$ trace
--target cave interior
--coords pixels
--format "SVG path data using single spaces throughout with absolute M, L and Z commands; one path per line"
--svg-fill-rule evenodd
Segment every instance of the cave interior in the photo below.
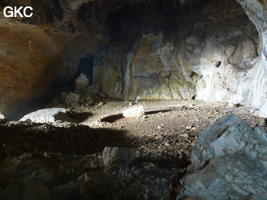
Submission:
M 155 199 L 185 200 L 264 199 L 267 194 L 266 140 L 267 114 L 267 29 L 266 0 L 83 0 L 29 0 L 1 0 L 0 11 L 7 6 L 32 6 L 34 11 L 33 18 L 6 18 L 0 13 L 0 173 L 0 199 L 7 200 L 93 199 L 97 200 L 124 199 L 140 200 Z

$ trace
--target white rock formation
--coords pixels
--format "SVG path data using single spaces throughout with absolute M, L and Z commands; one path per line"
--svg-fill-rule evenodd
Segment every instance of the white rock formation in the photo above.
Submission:
M 267 185 L 266 181 L 267 173 L 267 134 L 262 128 L 251 128 L 240 118 L 234 115 L 230 115 L 221 119 L 216 123 L 201 133 L 192 152 L 191 159 L 192 164 L 189 168 L 188 174 L 183 178 L 181 182 L 183 186 L 182 193 L 177 199 L 187 196 L 202 200 L 214 200 L 237 199 L 266 199 L 267 193 Z
M 239 89 L 238 87 L 237 96 L 233 97 L 232 101 L 239 101 L 239 103 L 244 103 L 260 109 L 259 114 L 260 116 L 265 117 L 267 116 L 267 106 L 266 102 L 267 96 L 267 17 L 266 13 L 267 1 L 265 0 L 261 1 L 257 0 L 237 0 L 241 5 L 244 9 L 250 19 L 255 25 L 258 31 L 261 42 L 261 54 L 257 61 L 251 70 L 249 70 L 243 78 L 244 81 L 240 80 L 235 80 L 240 82 Z
M 135 118 L 141 117 L 145 114 L 144 107 L 140 105 L 136 105 L 138 106 L 133 106 L 123 111 L 122 110 L 123 117 L 128 118 L 132 118 L 137 117 Z
M 259 115 L 266 117 L 267 115 L 267 106 L 266 102 L 267 96 L 267 16 L 266 12 L 267 2 L 266 0 L 261 1 L 259 0 L 237 0 L 241 5 L 244 9 L 250 19 L 255 25 L 258 31 L 261 42 L 261 59 L 258 63 L 255 70 L 253 82 L 251 83 L 250 90 L 250 99 L 251 105 L 255 107 L 260 109 Z
M 0 121 L 5 119 L 5 116 L 4 115 L 0 113 Z
M 267 53 L 267 18 L 266 14 L 267 0 L 237 0 L 243 8 L 253 25 L 246 18 L 244 22 L 236 21 L 234 27 L 227 26 L 227 20 L 232 21 L 241 16 L 245 19 L 245 14 L 240 6 L 231 11 L 231 6 L 227 12 L 219 16 L 204 11 L 212 10 L 212 7 L 204 7 L 201 15 L 203 20 L 196 19 L 194 23 L 194 31 L 188 32 L 184 36 L 183 32 L 177 31 L 173 39 L 163 40 L 167 37 L 164 33 L 152 34 L 143 34 L 134 46 L 134 49 L 124 56 L 125 58 L 123 70 L 118 67 L 121 60 L 121 56 L 114 56 L 114 50 L 111 51 L 110 56 L 106 63 L 100 66 L 99 78 L 102 91 L 109 96 L 129 99 L 133 99 L 136 95 L 140 96 L 144 99 L 196 99 L 208 101 L 220 101 L 251 106 L 260 110 L 259 115 L 265 117 L 267 116 L 267 106 L 265 102 L 267 98 L 267 63 L 266 59 Z M 118 79 L 123 81 L 123 91 L 117 90 L 113 90 L 117 84 Z M 107 74 L 107 65 L 111 66 L 113 62 L 114 68 Z M 207 30 L 204 36 L 199 34 L 202 29 Z M 233 1 L 225 1 L 226 8 Z M 223 27 L 221 30 L 216 28 L 216 24 Z M 180 4 L 186 4 L 187 0 L 182 0 Z M 184 24 L 184 30 L 186 30 L 186 24 Z M 221 24 L 220 20 L 226 22 Z M 222 31 L 228 29 L 229 27 L 230 31 Z M 114 95 L 112 91 L 117 91 Z
M 54 123 L 56 121 L 55 116 L 60 113 L 66 113 L 66 109 L 64 108 L 46 108 L 48 109 L 44 109 L 38 110 L 36 111 L 26 115 L 18 121 L 25 121 L 30 120 L 31 122 L 38 123 Z
M 78 89 L 81 89 L 87 88 L 87 87 L 89 83 L 89 80 L 87 76 L 85 74 L 81 73 L 78 78 L 77 77 L 75 81 L 76 89 L 80 90 Z

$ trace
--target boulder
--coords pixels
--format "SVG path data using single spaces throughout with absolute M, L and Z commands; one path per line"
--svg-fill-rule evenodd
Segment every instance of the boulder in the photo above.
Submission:
M 0 113 L 0 121 L 5 120 L 5 116 L 4 115 Z
M 246 199 L 250 198 L 259 199 L 265 199 L 267 192 L 267 186 L 266 182 L 267 172 L 267 132 L 258 127 L 253 129 L 239 117 L 235 115 L 231 115 L 223 118 L 206 130 L 201 133 L 192 152 L 191 159 L 191 165 L 188 169 L 188 174 L 181 180 L 182 188 L 182 195 L 178 196 L 177 199 L 181 199 L 185 197 L 191 197 L 203 200 Z
M 65 102 L 67 105 L 71 105 L 79 103 L 80 97 L 81 96 L 75 93 L 71 92 L 66 96 L 65 101 Z
M 102 156 L 106 170 L 107 171 L 115 171 L 121 169 L 127 169 L 130 162 L 134 160 L 136 157 L 136 150 L 132 148 L 120 147 L 105 147 L 103 151 Z
M 44 109 L 38 110 L 29 114 L 24 116 L 24 117 L 19 120 L 21 121 L 25 121 L 30 120 L 31 122 L 38 123 L 52 123 L 56 121 L 55 116 L 61 113 L 66 113 L 66 109 L 64 108 L 46 108 L 48 109 Z
M 123 111 L 122 110 L 123 117 L 128 118 L 132 118 L 137 117 L 135 118 L 141 117 L 145 114 L 144 107 L 142 106 L 133 106 L 129 108 Z

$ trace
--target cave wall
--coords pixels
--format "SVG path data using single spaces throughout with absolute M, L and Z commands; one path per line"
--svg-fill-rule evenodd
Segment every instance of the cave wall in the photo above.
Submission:
M 254 69 L 249 72 L 252 76 L 249 89 L 248 87 L 249 92 L 249 97 L 244 103 L 254 107 L 259 108 L 259 115 L 266 117 L 267 115 L 267 105 L 266 101 L 267 97 L 267 0 L 237 0 L 241 5 L 244 9 L 251 21 L 253 22 L 257 29 L 259 34 L 261 45 L 261 54 L 259 59 L 257 63 L 255 64 Z
M 241 6 L 232 1 L 176 0 L 163 1 L 159 0 L 149 1 L 136 0 L 128 1 L 121 0 L 107 1 L 81 0 L 77 1 L 65 0 L 58 1 L 40 0 L 9 1 L 3 0 L 0 4 L 0 8 L 6 5 L 32 5 L 36 13 L 33 19 L 21 19 L 7 20 L 0 16 L 1 33 L 0 37 L 1 49 L 0 74 L 1 78 L 0 91 L 0 111 L 5 114 L 9 114 L 35 99 L 43 96 L 46 91 L 50 92 L 55 87 L 64 87 L 64 83 L 73 78 L 78 66 L 79 59 L 89 53 L 95 54 L 95 84 L 100 86 L 100 92 L 107 96 L 123 99 L 132 99 L 139 95 L 145 99 L 200 99 L 208 101 L 225 101 L 233 103 L 241 103 L 259 108 L 262 116 L 267 116 L 266 90 L 267 86 L 266 75 L 266 54 L 267 50 L 266 37 L 266 0 L 236 0 Z
M 20 112 L 23 113 L 40 108 L 41 101 L 49 101 L 55 95 L 62 91 L 67 83 L 74 78 L 80 59 L 86 55 L 92 53 L 107 44 L 108 39 L 105 23 L 106 16 L 112 9 L 116 9 L 122 3 L 131 3 L 131 1 L 113 1 L 105 0 L 101 1 L 87 0 L 80 0 L 76 1 L 68 0 L 2 0 L 0 3 L 0 39 L 1 49 L 0 54 L 1 58 L 0 63 L 0 112 L 7 116 L 12 118 Z M 34 7 L 34 16 L 31 18 L 19 18 L 7 19 L 2 15 L 2 11 L 5 6 L 30 6 Z
M 35 14 L 34 17 L 29 19 L 24 18 L 6 19 L 0 15 L 0 108 L 0 112 L 9 117 L 13 117 L 27 111 L 38 108 L 38 106 L 44 106 L 64 88 L 66 83 L 72 79 L 76 72 L 81 57 L 87 54 L 95 51 L 102 46 L 106 45 L 106 40 L 105 36 L 93 31 L 85 29 L 85 25 L 79 22 L 79 14 L 74 5 L 68 9 L 69 13 L 65 13 L 64 9 L 68 3 L 59 4 L 59 1 L 1 1 L 0 6 L 1 11 L 5 5 L 33 5 Z M 72 25 L 67 26 L 66 23 L 70 21 Z M 62 20 L 66 17 L 66 21 Z
M 120 8 L 126 12 L 118 11 L 117 17 L 111 16 L 111 26 L 117 26 L 115 35 L 120 36 L 105 50 L 105 55 L 97 66 L 98 74 L 96 80 L 103 92 L 108 96 L 127 99 L 133 99 L 138 96 L 144 99 L 190 99 L 194 98 L 209 101 L 249 102 L 249 98 L 246 93 L 253 78 L 254 72 L 247 76 L 248 71 L 253 71 L 260 58 L 259 38 L 257 31 L 240 5 L 233 1 L 226 3 L 222 1 L 209 1 L 203 5 L 196 5 L 183 8 L 180 4 L 176 6 L 160 5 L 143 3 L 136 8 Z M 138 10 L 138 16 L 129 14 L 131 10 Z M 118 18 L 125 21 L 118 22 Z

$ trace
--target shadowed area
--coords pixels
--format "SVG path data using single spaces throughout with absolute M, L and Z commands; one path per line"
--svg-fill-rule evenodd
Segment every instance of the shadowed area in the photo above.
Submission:
M 42 124 L 24 124 L 22 123 L 17 125 L 12 123 L 8 125 L 6 124 L 0 124 L 0 131 L 1 143 L 5 144 L 2 148 L 2 154 L 14 155 L 19 154 L 22 152 L 52 152 L 66 154 L 77 154 L 81 155 L 93 153 L 97 152 L 101 152 L 105 146 L 127 146 L 130 144 L 129 139 L 126 135 L 126 131 L 110 129 L 94 129 L 87 126 L 75 126 L 75 125 L 68 127 L 55 127 L 50 125 Z
M 79 123 L 83 122 L 87 120 L 94 115 L 93 113 L 89 112 L 80 112 L 82 113 L 76 112 L 68 112 L 64 113 L 59 113 L 53 117 L 55 117 L 55 120 L 59 120 L 65 122 Z

